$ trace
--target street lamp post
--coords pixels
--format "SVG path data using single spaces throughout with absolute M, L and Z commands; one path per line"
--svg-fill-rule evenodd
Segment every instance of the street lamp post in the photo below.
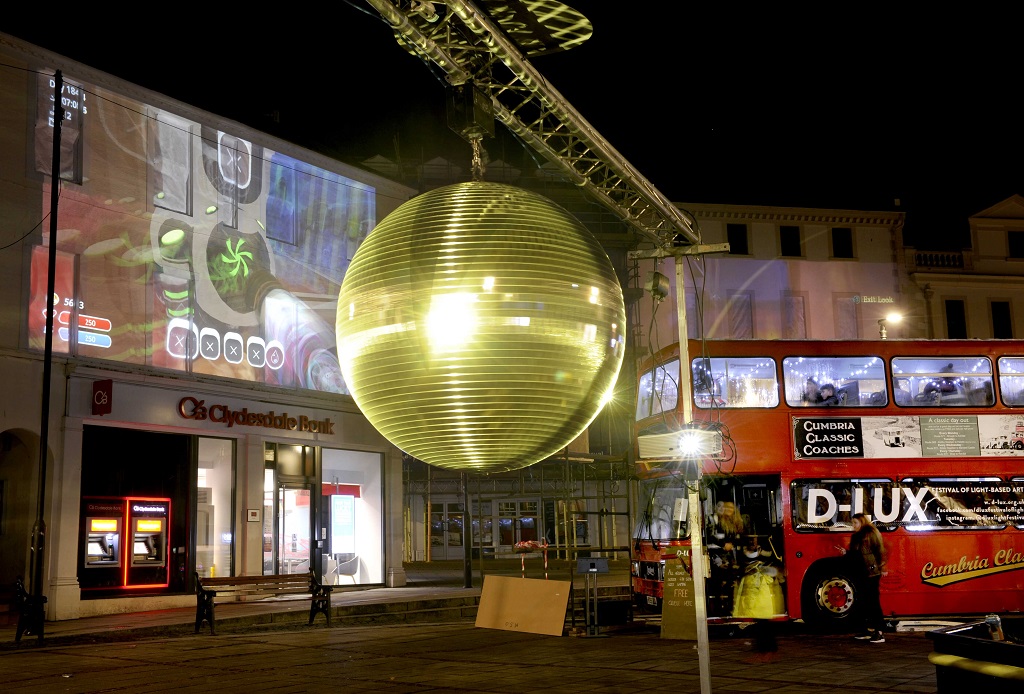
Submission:
M 699 492 L 702 473 L 702 458 L 690 456 L 694 465 L 695 479 L 692 484 L 687 482 L 688 493 L 687 516 L 690 530 L 692 575 L 694 584 L 698 660 L 701 694 L 711 694 L 710 665 L 704 575 L 705 560 L 702 543 L 702 523 Z M 728 252 L 730 246 L 726 243 L 632 252 L 630 258 L 659 258 L 670 257 L 674 259 L 676 285 L 677 323 L 679 344 L 680 376 L 678 386 L 678 397 L 681 404 L 684 426 L 692 423 L 692 412 L 690 382 L 690 367 L 687 347 L 688 339 L 686 322 L 685 297 L 684 256 L 723 252 Z
M 54 76 L 53 115 L 53 137 L 51 171 L 51 200 L 47 282 L 47 309 L 44 342 L 44 356 L 40 428 L 37 518 L 32 530 L 31 542 L 29 595 L 20 617 L 16 637 L 17 642 L 24 633 L 34 634 L 41 642 L 44 633 L 46 597 L 43 593 L 44 552 L 46 531 L 45 518 L 46 480 L 49 428 L 53 322 L 55 310 L 54 301 L 57 234 L 57 208 L 59 197 L 60 175 L 60 148 L 61 128 L 64 116 L 61 99 L 63 90 L 62 72 L 58 70 Z

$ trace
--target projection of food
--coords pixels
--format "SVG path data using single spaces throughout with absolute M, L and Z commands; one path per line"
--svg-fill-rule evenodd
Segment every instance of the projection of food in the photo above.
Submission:
M 593 235 L 569 213 L 546 197 L 506 185 L 475 181 L 438 188 L 406 202 L 381 221 L 356 252 L 343 281 L 339 296 L 336 329 L 339 359 L 346 383 L 365 416 L 385 437 L 408 454 L 439 468 L 484 472 L 507 471 L 527 467 L 563 449 L 591 424 L 614 386 L 623 359 L 625 310 L 621 288 L 609 258 Z

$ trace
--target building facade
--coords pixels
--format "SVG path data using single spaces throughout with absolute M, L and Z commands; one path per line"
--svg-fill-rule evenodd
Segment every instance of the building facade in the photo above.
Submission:
M 359 412 L 342 378 L 333 336 L 337 296 L 348 262 L 377 221 L 416 192 L 367 171 L 347 166 L 0 35 L 0 279 L 0 379 L 9 394 L 0 422 L 0 586 L 20 578 L 47 597 L 46 616 L 51 620 L 194 604 L 193 576 L 315 572 L 329 583 L 404 584 L 402 533 L 402 479 L 402 456 Z
M 331 583 L 402 585 L 402 562 L 511 554 L 520 542 L 545 541 L 566 553 L 628 554 L 635 504 L 632 434 L 636 360 L 679 338 L 673 260 L 629 259 L 634 245 L 620 221 L 591 202 L 572 207 L 579 190 L 544 173 L 493 161 L 486 176 L 537 190 L 569 208 L 603 243 L 625 287 L 629 328 L 626 359 L 614 402 L 560 455 L 514 473 L 476 477 L 441 471 L 402 456 L 359 412 L 340 375 L 333 330 L 338 290 L 349 260 L 378 220 L 426 187 L 447 184 L 465 172 L 436 159 L 418 170 L 416 186 L 399 184 L 382 158 L 370 164 L 381 175 L 351 167 L 0 35 L 0 162 L 0 284 L 0 375 L 12 396 L 0 417 L 0 586 L 24 576 L 47 596 L 48 619 L 190 605 L 193 576 L 314 571 Z M 684 259 L 686 333 L 691 337 L 876 339 L 885 325 L 890 339 L 921 336 L 966 337 L 1012 337 L 1021 317 L 1019 261 L 1024 255 L 1024 203 L 1017 196 L 971 218 L 973 251 L 937 255 L 903 247 L 903 213 L 680 203 L 696 219 L 704 244 L 729 243 L 729 251 Z M 59 139 L 53 126 L 58 98 L 63 109 Z M 905 317 L 900 325 L 883 324 L 892 310 Z M 52 188 L 53 165 L 59 166 L 59 188 Z M 44 545 L 32 536 L 44 526 Z
M 728 245 L 728 251 L 681 258 L 688 338 L 825 339 L 878 339 L 881 321 L 891 312 L 901 312 L 905 321 L 899 328 L 889 328 L 891 337 L 924 329 L 913 287 L 901 270 L 903 213 L 726 205 L 680 204 L 695 218 L 704 246 Z M 637 309 L 640 345 L 636 351 L 641 358 L 679 339 L 675 259 L 638 259 L 632 275 L 647 286 Z
M 926 332 L 922 336 L 933 338 L 981 338 L 1008 339 L 1019 338 L 1024 321 L 1024 198 L 1016 194 L 969 217 L 971 247 L 958 251 L 940 252 L 907 248 L 905 255 L 905 271 L 922 301 L 923 314 L 926 318 Z

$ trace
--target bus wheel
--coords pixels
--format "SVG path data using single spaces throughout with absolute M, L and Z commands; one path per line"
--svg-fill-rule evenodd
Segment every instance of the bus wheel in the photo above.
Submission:
M 854 585 L 848 578 L 836 572 L 810 574 L 805 582 L 802 593 L 803 599 L 803 615 L 805 623 L 811 626 L 823 627 L 834 626 L 850 617 L 855 607 L 856 599 L 856 590 Z

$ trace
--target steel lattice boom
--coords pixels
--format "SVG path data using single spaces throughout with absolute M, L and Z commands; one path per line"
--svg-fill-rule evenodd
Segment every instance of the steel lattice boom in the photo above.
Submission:
M 580 38 L 572 23 L 588 23 L 579 13 L 553 0 L 486 0 L 478 6 L 465 0 L 446 0 L 440 13 L 433 3 L 414 0 L 367 0 L 392 26 L 402 45 L 443 70 L 450 85 L 472 85 L 491 98 L 495 118 L 563 173 L 572 182 L 615 213 L 643 239 L 657 247 L 697 245 L 701 242 L 692 220 L 670 202 L 593 128 L 529 62 L 525 56 L 567 48 Z M 544 31 L 538 31 L 538 17 L 543 14 Z

